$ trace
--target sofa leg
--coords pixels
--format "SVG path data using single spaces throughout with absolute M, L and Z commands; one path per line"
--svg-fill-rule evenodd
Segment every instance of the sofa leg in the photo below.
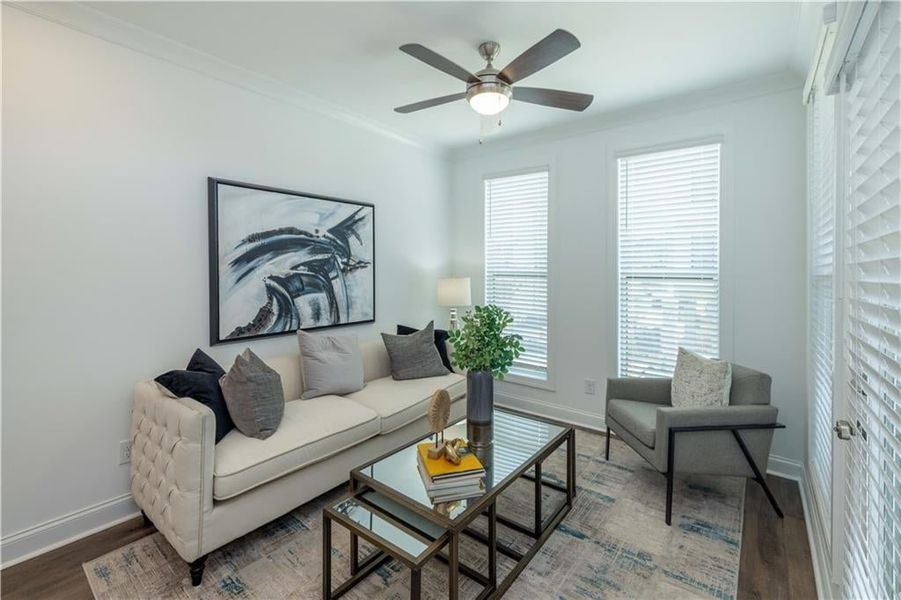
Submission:
M 152 527 L 153 525 L 152 521 L 151 521 L 143 510 L 142 509 L 141 514 L 143 521 L 143 527 Z
M 764 476 L 760 471 L 758 467 L 739 432 L 733 428 L 732 432 L 749 465 L 755 476 L 755 480 L 763 489 L 771 505 L 779 518 L 784 518 L 783 513 L 778 503 L 767 484 Z
M 609 427 L 607 427 L 606 430 L 605 454 L 605 460 L 608 461 L 610 460 L 610 436 L 611 432 Z
M 189 567 L 190 571 L 192 585 L 196 587 L 201 584 L 207 558 L 207 554 L 190 563 Z

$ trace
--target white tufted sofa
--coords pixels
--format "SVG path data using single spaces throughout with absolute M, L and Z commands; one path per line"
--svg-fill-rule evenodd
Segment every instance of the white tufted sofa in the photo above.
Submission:
M 348 471 L 373 457 L 428 434 L 425 414 L 430 396 L 440 387 L 448 390 L 452 399 L 452 417 L 461 419 L 465 412 L 465 379 L 458 373 L 410 381 L 393 381 L 385 348 L 381 341 L 362 343 L 366 387 L 345 397 L 329 396 L 299 401 L 303 388 L 299 355 L 276 357 L 265 361 L 281 374 L 286 401 L 285 416 L 277 432 L 264 441 L 246 437 L 235 429 L 215 445 L 215 417 L 209 407 L 189 398 L 177 398 L 150 379 L 136 383 L 132 413 L 131 491 L 137 504 L 183 559 L 189 562 L 193 585 L 200 584 L 207 554 L 348 480 Z

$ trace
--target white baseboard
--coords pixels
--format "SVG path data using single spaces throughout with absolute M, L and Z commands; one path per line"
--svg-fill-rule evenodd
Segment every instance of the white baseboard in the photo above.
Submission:
M 567 407 L 543 401 L 505 393 L 497 392 L 495 396 L 495 402 L 498 406 L 512 408 L 527 413 L 561 421 L 596 431 L 604 431 L 606 428 L 603 415 L 584 410 Z
M 820 513 L 816 506 L 816 497 L 811 486 L 810 478 L 806 477 L 806 468 L 805 477 L 799 486 L 808 534 L 808 538 L 816 583 L 817 593 L 818 598 L 825 600 L 832 600 L 833 596 L 831 558 L 826 543 L 826 538 L 822 523 L 819 517 Z
M 771 454 L 769 459 L 766 473 L 799 482 L 799 488 L 803 487 L 803 482 L 805 479 L 804 465 L 799 461 Z
M 128 493 L 73 512 L 3 537 L 0 541 L 0 559 L 3 569 L 55 549 L 133 518 L 139 514 L 139 510 Z

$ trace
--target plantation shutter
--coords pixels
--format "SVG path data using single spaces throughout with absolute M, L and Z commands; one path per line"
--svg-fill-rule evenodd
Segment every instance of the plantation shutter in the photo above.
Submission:
M 619 374 L 623 376 L 672 376 L 679 345 L 711 358 L 719 355 L 719 246 L 720 144 L 709 144 L 618 159 L 618 344 Z
M 810 273 L 809 320 L 810 391 L 812 398 L 809 439 L 811 464 L 810 478 L 815 497 L 813 503 L 828 545 L 831 537 L 832 465 L 833 355 L 835 222 L 836 202 L 836 160 L 835 97 L 825 95 L 817 91 L 810 106 L 808 129 L 808 205 Z
M 485 303 L 498 305 L 513 314 L 513 323 L 507 332 L 522 336 L 524 351 L 511 368 L 511 374 L 547 380 L 548 292 L 547 288 L 548 254 L 548 170 L 534 172 L 485 180 Z
M 850 87 L 842 91 L 846 133 L 848 192 L 845 208 L 845 253 L 847 303 L 844 327 L 846 333 L 845 356 L 848 370 L 849 418 L 859 431 L 848 443 L 848 472 L 849 508 L 846 512 L 845 534 L 848 546 L 845 556 L 843 583 L 847 598 L 898 598 L 901 594 L 901 366 L 901 182 L 901 127 L 901 26 L 898 2 L 881 2 L 850 75 Z

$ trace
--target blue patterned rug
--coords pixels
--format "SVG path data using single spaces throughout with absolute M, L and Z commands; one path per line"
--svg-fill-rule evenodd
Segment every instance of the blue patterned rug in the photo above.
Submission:
M 676 480 L 672 528 L 664 524 L 665 479 L 625 445 L 613 440 L 610 463 L 603 459 L 603 436 L 578 431 L 577 436 L 578 493 L 574 507 L 506 594 L 508 598 L 552 599 L 663 598 L 735 598 L 737 590 L 745 483 L 743 479 L 695 477 Z M 231 599 L 235 598 L 308 599 L 321 597 L 321 507 L 344 493 L 337 489 L 210 554 L 202 586 L 191 587 L 186 566 L 160 534 L 153 534 L 84 564 L 84 570 L 96 599 L 168 598 Z M 345 597 L 362 600 L 409 598 L 409 571 L 401 565 L 388 562 Z M 532 484 L 521 480 L 508 489 L 498 503 L 499 513 L 530 524 Z M 447 598 L 446 567 L 435 559 L 423 570 L 423 597 Z M 333 535 L 333 580 L 336 586 L 348 572 L 349 534 L 336 524 Z M 460 543 L 463 562 L 485 573 L 485 548 L 466 538 Z M 548 458 L 544 468 L 545 477 L 565 473 L 563 452 Z M 499 537 L 511 545 L 527 548 L 530 541 L 499 526 Z M 480 590 L 478 584 L 461 577 L 461 598 L 474 598 Z M 562 494 L 548 490 L 544 504 L 549 515 L 563 500 Z M 499 560 L 499 578 L 512 567 L 512 560 Z

